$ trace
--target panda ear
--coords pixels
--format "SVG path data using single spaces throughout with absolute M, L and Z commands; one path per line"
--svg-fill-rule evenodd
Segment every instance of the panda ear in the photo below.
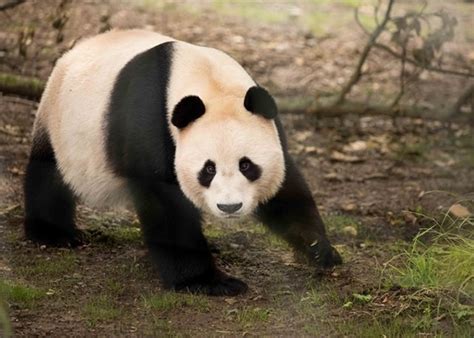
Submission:
M 205 106 L 201 99 L 197 96 L 186 96 L 176 105 L 173 112 L 171 121 L 173 125 L 180 129 L 184 128 L 197 119 L 202 116 L 205 112 Z
M 263 87 L 254 86 L 249 88 L 245 96 L 244 102 L 244 106 L 247 110 L 251 112 L 262 116 L 268 119 L 274 119 L 277 115 L 277 107 L 275 102 L 271 95 Z

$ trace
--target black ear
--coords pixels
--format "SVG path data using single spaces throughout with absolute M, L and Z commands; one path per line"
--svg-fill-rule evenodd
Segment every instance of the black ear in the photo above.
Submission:
M 173 125 L 180 129 L 184 128 L 192 122 L 199 118 L 205 113 L 205 108 L 204 104 L 201 99 L 197 96 L 186 96 L 176 105 L 173 112 L 171 121 Z
M 254 86 L 249 88 L 246 94 L 244 101 L 244 107 L 249 111 L 255 114 L 258 114 L 268 119 L 274 119 L 277 115 L 277 107 L 275 102 L 271 95 L 263 88 L 258 86 Z

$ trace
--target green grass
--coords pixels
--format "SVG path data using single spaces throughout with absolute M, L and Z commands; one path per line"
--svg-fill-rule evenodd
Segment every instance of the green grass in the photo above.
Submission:
M 270 309 L 265 309 L 258 307 L 250 307 L 246 306 L 241 309 L 237 310 L 235 318 L 237 322 L 245 327 L 249 327 L 260 323 L 268 321 L 271 312 Z
M 113 301 L 110 296 L 106 295 L 100 295 L 86 303 L 82 311 L 83 315 L 90 326 L 95 326 L 99 322 L 110 321 L 118 319 L 122 314 L 122 309 L 116 305 Z
M 38 302 L 46 296 L 45 292 L 39 289 L 33 287 L 27 286 L 9 281 L 0 280 L 0 299 L 4 299 L 9 303 L 11 303 L 23 308 L 31 308 L 38 304 Z
M 447 289 L 455 289 L 459 292 L 474 294 L 474 240 L 472 233 L 454 233 L 458 229 L 471 228 L 474 224 L 474 218 L 454 219 L 446 214 L 440 221 L 433 219 L 434 224 L 430 227 L 421 231 L 414 239 L 412 245 L 401 255 L 402 263 L 400 267 L 392 266 L 394 274 L 394 281 L 405 287 Z
M 138 244 L 143 242 L 142 233 L 138 223 L 134 223 L 130 224 L 130 222 L 126 220 L 115 219 L 104 216 L 103 218 L 99 217 L 98 219 L 94 218 L 89 219 L 92 223 L 88 230 L 91 241 L 108 245 L 131 245 Z
M 357 233 L 359 233 L 360 227 L 360 222 L 355 218 L 348 215 L 340 214 L 331 214 L 323 216 L 323 219 L 325 223 L 329 233 L 332 233 L 340 235 L 347 235 L 347 230 L 349 226 L 355 229 Z
M 454 328 L 464 331 L 474 316 L 474 308 L 473 304 L 474 294 L 474 218 L 470 217 L 462 219 L 452 218 L 447 213 L 438 218 L 429 218 L 432 226 L 421 231 L 413 240 L 410 247 L 391 261 L 385 273 L 390 285 L 397 285 L 408 291 L 405 300 L 408 305 L 407 311 L 417 318 L 414 325 L 415 328 L 439 330 L 439 322 L 434 318 L 446 318 L 452 321 Z
M 57 254 L 45 257 L 38 257 L 30 258 L 29 261 L 20 263 L 23 265 L 17 268 L 17 272 L 24 277 L 44 277 L 49 279 L 62 277 L 66 274 L 71 273 L 75 271 L 78 263 L 76 254 L 70 251 L 65 251 Z
M 163 292 L 156 294 L 150 295 L 143 297 L 145 306 L 146 307 L 152 310 L 157 310 L 161 312 L 165 312 L 177 309 L 186 308 L 191 308 L 202 312 L 206 312 L 210 309 L 210 305 L 208 300 L 205 296 L 192 294 L 188 294 L 172 292 Z

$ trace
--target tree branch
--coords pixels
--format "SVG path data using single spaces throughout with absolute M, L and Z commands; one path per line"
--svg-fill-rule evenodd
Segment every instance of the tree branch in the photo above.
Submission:
M 474 77 L 474 73 L 458 71 L 450 69 L 440 68 L 420 63 L 413 59 L 409 58 L 405 58 L 405 61 L 411 64 L 424 69 L 430 71 L 446 74 L 467 77 Z M 373 46 L 386 52 L 399 59 L 403 58 L 403 56 L 395 51 L 389 47 L 385 45 L 375 42 Z
M 345 99 L 347 95 L 351 90 L 354 85 L 359 81 L 362 74 L 362 68 L 371 50 L 379 36 L 383 31 L 387 23 L 390 19 L 391 9 L 392 11 L 394 0 L 389 0 L 386 12 L 384 17 L 382 21 L 376 28 L 372 33 L 369 39 L 362 52 L 355 70 L 346 84 L 342 89 L 336 101 L 336 105 L 341 104 Z

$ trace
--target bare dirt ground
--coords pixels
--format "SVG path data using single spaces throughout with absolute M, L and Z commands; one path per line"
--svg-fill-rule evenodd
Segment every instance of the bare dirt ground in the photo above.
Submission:
M 287 112 L 281 116 L 289 137 L 290 148 L 310 184 L 327 224 L 331 239 L 343 255 L 344 265 L 323 273 L 295 260 L 290 249 L 258 224 L 251 222 L 224 226 L 210 221 L 206 228 L 207 237 L 219 248 L 218 260 L 226 270 L 248 282 L 251 290 L 245 295 L 233 298 L 214 298 L 165 292 L 152 269 L 140 237 L 139 224 L 132 212 L 92 210 L 84 206 L 79 208 L 78 223 L 82 228 L 93 229 L 90 244 L 73 250 L 38 247 L 22 238 L 22 181 L 30 143 L 30 133 L 37 105 L 33 102 L 9 96 L 0 96 L 0 277 L 21 286 L 7 303 L 12 330 L 18 336 L 221 336 L 225 335 L 290 336 L 329 336 L 470 335 L 471 325 L 457 326 L 448 318 L 431 314 L 425 324 L 426 313 L 408 310 L 407 291 L 387 282 L 384 273 L 387 262 L 402 251 L 424 223 L 423 216 L 447 210 L 455 201 L 474 198 L 474 132 L 470 126 L 404 118 L 318 119 L 312 116 Z M 1 71 L 13 71 L 46 79 L 56 58 L 79 38 L 113 27 L 145 27 L 185 40 L 221 48 L 241 62 L 257 80 L 271 88 L 278 98 L 309 95 L 317 91 L 331 91 L 343 82 L 333 76 L 346 78 L 351 72 L 340 64 L 352 63 L 360 34 L 348 31 L 344 39 L 331 35 L 319 38 L 295 25 L 263 23 L 242 24 L 242 19 L 206 10 L 200 13 L 184 12 L 173 6 L 152 7 L 86 2 L 70 5 L 67 23 L 61 32 L 50 27 L 51 22 L 61 17 L 54 9 L 57 1 L 39 1 L 25 4 L 6 14 L 0 14 Z M 20 30 L 24 30 L 26 54 L 14 50 Z M 463 85 L 457 82 L 448 88 L 454 91 Z M 58 43 L 58 33 L 64 36 Z

